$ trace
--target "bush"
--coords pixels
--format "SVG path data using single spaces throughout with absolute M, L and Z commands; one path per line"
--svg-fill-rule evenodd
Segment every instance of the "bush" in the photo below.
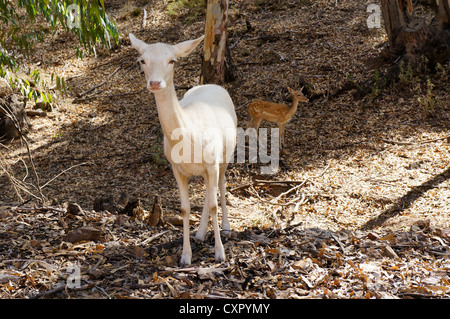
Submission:
M 25 97 L 37 100 L 40 96 L 46 101 L 52 102 L 51 95 L 37 90 L 36 86 L 40 80 L 40 76 L 38 70 L 31 70 L 29 75 L 35 83 L 31 84 L 28 80 L 16 77 L 19 67 L 19 57 L 27 58 L 32 54 L 34 43 L 42 40 L 50 33 L 56 31 L 58 26 L 62 26 L 66 30 L 76 34 L 81 46 L 77 48 L 75 53 L 77 57 L 82 57 L 85 51 L 89 53 L 95 52 L 95 46 L 100 43 L 107 47 L 111 47 L 111 40 L 118 42 L 118 33 L 115 25 L 106 14 L 103 0 L 94 1 L 84 0 L 22 0 L 14 1 L 0 0 L 0 77 L 6 78 L 13 88 L 19 89 Z M 64 79 L 56 77 L 57 88 L 61 91 L 65 90 L 65 84 Z M 46 84 L 42 81 L 44 88 Z

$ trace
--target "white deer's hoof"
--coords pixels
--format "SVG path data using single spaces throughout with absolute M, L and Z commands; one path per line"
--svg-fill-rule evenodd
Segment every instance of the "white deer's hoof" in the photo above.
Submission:
M 205 230 L 203 230 L 199 228 L 196 233 L 195 238 L 201 241 L 204 241 L 207 231 Z
M 185 267 L 190 265 L 191 264 L 191 260 L 192 256 L 187 254 L 182 254 L 180 261 L 180 267 Z
M 215 252 L 215 261 L 218 263 L 224 262 L 226 259 L 226 258 L 223 246 L 219 249 L 216 249 Z
M 222 225 L 222 231 L 225 231 L 230 232 L 231 230 L 231 228 L 229 222 L 223 222 Z

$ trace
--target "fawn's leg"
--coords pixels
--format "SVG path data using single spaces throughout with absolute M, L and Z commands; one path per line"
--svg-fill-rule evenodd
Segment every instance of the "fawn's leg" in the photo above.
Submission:
M 281 149 L 284 145 L 285 128 L 285 123 L 281 124 L 279 124 L 280 136 L 280 147 Z

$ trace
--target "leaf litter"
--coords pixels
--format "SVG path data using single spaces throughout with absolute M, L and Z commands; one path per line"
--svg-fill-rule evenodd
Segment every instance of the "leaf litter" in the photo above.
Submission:
M 255 98 L 288 103 L 287 86 L 298 88 L 304 85 L 311 102 L 296 113 L 286 130 L 287 148 L 281 152 L 280 169 L 276 175 L 260 175 L 261 164 L 233 163 L 228 170 L 228 203 L 233 231 L 222 236 L 228 260 L 220 265 L 214 263 L 214 243 L 211 232 L 203 243 L 192 237 L 193 265 L 187 268 L 178 268 L 182 240 L 179 213 L 178 191 L 162 152 L 162 138 L 153 98 L 143 90 L 144 80 L 135 63 L 137 57 L 124 38 L 120 47 L 83 60 L 75 60 L 66 48 L 73 39 L 64 34 L 56 34 L 54 41 L 41 43 L 35 58 L 50 62 L 55 71 L 69 77 L 71 99 L 60 97 L 54 110 L 47 117 L 32 118 L 33 129 L 28 136 L 45 194 L 53 203 L 40 208 L 30 203 L 13 205 L 15 197 L 5 177 L 1 174 L 0 225 L 0 298 L 7 298 L 433 298 L 450 298 L 450 201 L 449 180 L 448 105 L 443 105 L 439 117 L 424 117 L 416 96 L 426 94 L 426 86 L 416 82 L 414 93 L 400 86 L 387 89 L 383 95 L 360 100 L 350 82 L 361 83 L 374 78 L 372 64 L 385 65 L 378 57 L 385 38 L 384 31 L 366 29 L 366 4 L 353 1 L 338 1 L 338 7 L 328 1 L 236 1 L 230 4 L 229 43 L 238 72 L 236 81 L 226 85 L 235 102 L 240 127 L 245 127 L 248 103 Z M 124 34 L 132 31 L 148 42 L 163 41 L 173 43 L 203 34 L 203 16 L 185 25 L 182 17 L 167 17 L 163 1 L 147 5 L 149 30 L 139 30 L 142 18 L 131 16 L 132 6 L 111 0 L 109 9 Z M 177 64 L 175 80 L 180 97 L 185 89 L 197 84 L 201 53 L 197 52 Z M 19 141 L 13 141 L 3 155 L 15 176 L 30 181 L 23 164 L 25 154 Z M 192 232 L 198 225 L 203 202 L 204 186 L 201 179 L 195 178 L 190 182 Z M 433 93 L 445 100 L 447 93 L 445 83 L 434 88 Z
M 2 226 L 0 252 L 5 257 L 0 263 L 0 292 L 3 298 L 170 298 L 401 298 L 448 298 L 450 294 L 449 232 L 425 222 L 418 222 L 405 231 L 375 231 L 347 230 L 333 231 L 316 228 L 302 229 L 299 224 L 276 229 L 249 228 L 223 236 L 228 261 L 221 264 L 214 264 L 213 237 L 210 233 L 203 244 L 193 238 L 193 266 L 181 269 L 177 265 L 181 253 L 180 230 L 173 226 L 151 227 L 137 218 L 126 216 L 125 221 L 116 223 L 119 215 L 107 212 L 84 211 L 83 215 L 69 215 L 66 211 L 47 208 L 24 210 L 17 208 L 12 211 L 2 210 L 1 215 Z M 68 241 L 67 235 L 83 229 L 88 231 L 88 236 Z M 79 285 L 68 289 L 66 284 L 74 279 L 73 268 L 78 267 Z M 90 239 L 91 232 L 95 233 L 96 239 Z

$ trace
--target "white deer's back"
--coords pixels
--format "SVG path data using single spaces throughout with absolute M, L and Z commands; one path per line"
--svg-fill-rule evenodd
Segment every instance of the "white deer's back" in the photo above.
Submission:
M 182 134 L 182 140 L 187 139 L 191 140 L 190 156 L 185 158 L 179 157 L 178 160 L 173 156 L 180 153 L 179 149 L 176 145 L 172 154 L 172 147 L 165 139 L 165 149 L 166 157 L 173 163 L 177 163 L 177 168 L 184 174 L 188 176 L 195 175 L 204 175 L 205 171 L 205 157 L 207 163 L 217 162 L 224 163 L 229 161 L 236 144 L 236 132 L 237 120 L 232 100 L 227 91 L 222 87 L 215 85 L 202 85 L 190 89 L 179 102 L 183 110 L 185 115 L 190 120 L 186 123 L 185 131 L 187 135 Z M 187 144 L 178 145 L 185 151 Z M 201 149 L 201 155 L 196 153 Z M 213 152 L 217 150 L 220 152 Z
M 223 87 L 216 85 L 211 84 L 207 85 L 195 86 L 186 92 L 182 100 L 180 100 L 180 104 L 187 113 L 195 112 L 195 116 L 200 116 L 203 115 L 196 112 L 200 111 L 210 113 L 210 109 L 217 113 L 217 108 L 223 108 L 228 113 L 233 122 L 236 127 L 237 121 L 233 103 L 227 91 Z

